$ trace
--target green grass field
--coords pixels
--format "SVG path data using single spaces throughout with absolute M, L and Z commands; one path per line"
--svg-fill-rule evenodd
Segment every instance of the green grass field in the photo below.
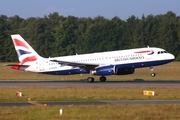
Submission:
M 60 120 L 85 120 L 107 120 L 111 119 L 116 120 L 127 120 L 131 119 L 136 120 L 156 120 L 160 119 L 165 120 L 180 120 L 180 105 L 96 105 L 88 105 L 74 106 L 76 105 L 68 106 L 50 106 L 26 106 L 20 107 L 16 106 L 12 107 L 4 107 L 0 106 L 0 120 Z M 89 88 L 83 87 L 43 87 L 36 86 L 34 87 L 0 87 L 0 102 L 11 101 L 26 101 L 30 97 L 32 101 L 55 101 L 76 100 L 74 101 L 83 100 L 140 100 L 156 100 L 160 99 L 173 100 L 180 100 L 180 87 L 175 88 L 171 88 L 164 86 L 164 88 L 120 88 L 88 87 Z M 159 66 L 154 68 L 157 75 L 156 77 L 151 78 L 149 68 L 145 68 L 137 69 L 133 75 L 121 76 L 107 76 L 108 80 L 180 80 L 180 67 L 179 69 L 180 62 L 173 62 L 167 65 Z M 26 72 L 13 70 L 6 66 L 3 65 L 6 63 L 0 63 L 0 79 L 3 80 L 63 80 L 79 80 L 86 79 L 89 75 L 81 75 L 59 76 L 45 75 Z M 151 90 L 155 91 L 155 96 L 146 96 L 142 95 L 143 90 Z M 21 91 L 24 95 L 21 97 L 17 97 L 16 94 L 17 91 Z M 59 115 L 59 109 L 64 107 L 64 111 L 63 115 Z M 94 78 L 98 81 L 98 76 Z
M 41 87 L 37 86 L 35 87 L 0 87 L 0 98 L 0 102 L 13 101 L 26 101 L 29 97 L 33 100 L 38 101 L 70 101 L 75 100 L 73 101 L 85 100 L 89 101 L 90 100 L 159 100 L 157 99 L 164 100 L 180 100 L 180 92 L 180 88 L 165 88 L 167 87 L 161 88 L 114 88 L 94 87 Z M 144 90 L 150 90 L 155 91 L 155 96 L 145 96 L 142 94 Z M 17 90 L 18 91 L 22 92 L 23 96 L 21 97 L 17 97 L 16 94 Z
M 99 106 L 91 105 L 84 105 L 82 106 L 50 106 L 42 107 L 38 106 L 20 107 L 15 107 L 17 106 L 11 107 L 0 107 L 0 119 L 3 120 L 179 120 L 180 118 L 180 105 L 97 105 Z M 63 108 L 64 110 L 63 114 L 61 116 L 59 113 L 60 108 Z

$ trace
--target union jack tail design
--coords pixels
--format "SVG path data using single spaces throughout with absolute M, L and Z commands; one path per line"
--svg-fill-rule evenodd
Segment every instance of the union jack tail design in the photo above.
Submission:
M 16 51 L 18 56 L 19 62 L 20 62 L 19 65 L 24 65 L 24 64 L 28 65 L 28 63 L 31 64 L 28 62 L 32 62 L 35 61 L 40 57 L 38 53 L 22 38 L 19 34 L 14 34 L 16 35 L 11 35 L 12 40 Z

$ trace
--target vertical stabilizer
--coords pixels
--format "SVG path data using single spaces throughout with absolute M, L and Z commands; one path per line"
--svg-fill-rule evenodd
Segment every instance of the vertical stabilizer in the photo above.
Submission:
M 37 60 L 37 59 L 41 57 L 40 55 L 39 57 L 39 55 L 26 41 L 18 34 L 14 34 L 16 35 L 11 35 L 11 36 L 15 49 L 17 53 L 20 64 L 22 65 L 28 62 L 32 62 Z

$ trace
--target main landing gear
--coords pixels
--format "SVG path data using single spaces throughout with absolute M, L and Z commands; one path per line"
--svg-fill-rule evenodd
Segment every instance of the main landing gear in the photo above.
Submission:
M 90 77 L 87 78 L 87 81 L 90 83 L 94 82 L 94 78 L 92 76 L 92 70 L 90 70 Z
M 87 78 L 87 81 L 90 83 L 94 82 L 94 78 L 91 76 Z M 105 82 L 106 81 L 106 77 L 104 76 L 102 76 L 99 78 L 100 82 Z
M 94 82 L 94 78 L 93 77 L 89 77 L 88 76 L 87 81 L 90 83 Z
M 100 82 L 105 82 L 106 81 L 106 77 L 104 76 L 102 76 L 99 78 Z
M 92 70 L 90 70 L 90 77 L 87 78 L 87 81 L 90 83 L 94 82 L 94 78 L 92 76 Z M 106 77 L 104 76 L 102 76 L 99 78 L 100 82 L 105 82 L 106 81 Z
M 153 77 L 157 76 L 156 75 L 154 72 L 153 66 L 150 67 L 151 75 Z

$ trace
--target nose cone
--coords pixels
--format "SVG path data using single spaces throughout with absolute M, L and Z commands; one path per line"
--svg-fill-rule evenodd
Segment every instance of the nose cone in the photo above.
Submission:
M 168 59 L 172 60 L 172 62 L 175 58 L 176 57 L 172 54 L 169 54 Z

